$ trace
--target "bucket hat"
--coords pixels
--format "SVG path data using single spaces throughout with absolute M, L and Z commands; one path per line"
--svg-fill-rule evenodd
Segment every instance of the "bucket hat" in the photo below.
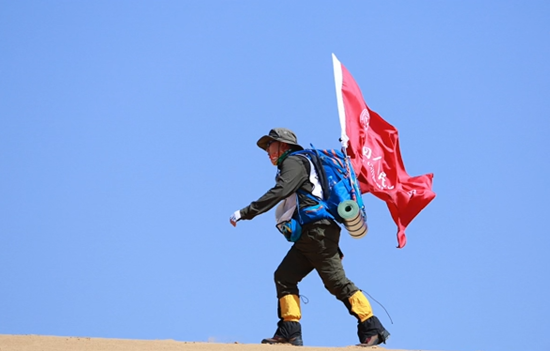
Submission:
M 269 134 L 261 137 L 257 142 L 257 146 L 266 151 L 267 146 L 270 141 L 277 141 L 285 143 L 291 145 L 294 149 L 299 150 L 303 150 L 303 147 L 298 144 L 296 134 L 290 130 L 286 128 L 275 128 L 270 130 Z

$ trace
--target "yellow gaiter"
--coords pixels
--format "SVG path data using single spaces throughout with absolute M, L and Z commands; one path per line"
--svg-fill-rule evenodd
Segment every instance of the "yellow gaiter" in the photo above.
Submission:
M 279 299 L 280 309 L 281 318 L 285 321 L 299 322 L 301 318 L 300 303 L 299 296 L 295 295 L 285 295 Z
M 373 316 L 372 308 L 369 302 L 361 290 L 359 290 L 349 298 L 349 302 L 351 306 L 351 311 L 357 316 L 361 323 Z

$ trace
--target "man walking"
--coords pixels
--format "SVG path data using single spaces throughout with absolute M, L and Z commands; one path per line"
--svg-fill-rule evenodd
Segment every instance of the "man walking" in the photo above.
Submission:
M 263 339 L 262 343 L 274 344 L 279 343 L 286 343 L 298 346 L 303 345 L 300 321 L 301 314 L 298 283 L 314 269 L 318 272 L 327 290 L 345 305 L 351 315 L 355 316 L 358 321 L 359 346 L 371 346 L 385 342 L 390 335 L 373 313 L 369 302 L 363 293 L 346 277 L 342 264 L 342 254 L 339 248 L 340 226 L 332 219 L 322 218 L 302 225 L 300 238 L 293 238 L 294 244 L 281 262 L 274 275 L 278 301 L 278 314 L 279 320 L 274 337 Z M 230 218 L 230 222 L 234 227 L 239 220 L 250 220 L 258 215 L 268 211 L 284 200 L 289 199 L 297 207 L 292 218 L 299 219 L 298 213 L 301 209 L 316 205 L 315 196 L 321 198 L 322 189 L 316 176 L 316 172 L 311 162 L 307 158 L 291 153 L 304 149 L 298 144 L 296 135 L 287 128 L 275 128 L 258 140 L 257 145 L 268 153 L 271 163 L 278 168 L 276 184 L 257 200 L 240 210 L 234 212 Z

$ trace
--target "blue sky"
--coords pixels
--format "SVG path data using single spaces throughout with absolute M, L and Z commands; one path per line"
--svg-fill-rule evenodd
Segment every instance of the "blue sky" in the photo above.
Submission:
M 384 203 L 369 194 L 364 195 L 369 221 L 368 237 L 355 241 L 343 230 L 341 240 L 347 276 L 387 308 L 393 323 L 380 305 L 371 300 L 374 311 L 392 335 L 387 348 L 438 350 L 549 350 L 550 277 L 549 238 L 544 219 L 548 214 L 550 83 L 550 3 L 541 1 L 0 1 L 0 333 L 255 343 L 274 332 L 277 319 L 273 272 L 290 246 L 275 229 L 273 211 L 233 227 L 228 223 L 229 214 L 261 196 L 273 183 L 275 169 L 255 142 L 275 126 L 293 129 L 303 145 L 338 148 L 339 128 L 331 56 L 333 52 L 356 79 L 369 106 L 399 130 L 402 156 L 410 176 L 433 172 L 436 199 L 407 227 L 408 246 L 396 250 L 396 228 Z M 304 341 L 307 346 L 346 346 L 356 343 L 356 321 L 313 272 L 299 286 L 310 302 L 302 306 Z

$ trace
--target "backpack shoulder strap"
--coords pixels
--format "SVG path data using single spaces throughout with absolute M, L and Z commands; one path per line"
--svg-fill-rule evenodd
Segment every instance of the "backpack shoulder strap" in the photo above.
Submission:
M 290 154 L 289 156 L 300 156 L 297 158 L 301 160 L 300 161 L 304 166 L 306 170 L 309 174 L 310 170 L 310 164 L 308 160 L 308 156 L 304 153 L 302 151 L 298 151 Z
M 330 192 L 327 176 L 325 172 L 323 164 L 320 157 L 318 149 L 307 149 L 309 158 L 314 166 L 316 170 L 323 192 L 324 200 L 328 199 Z
M 307 170 L 309 175 L 309 180 L 313 187 L 311 195 L 307 192 L 302 190 L 297 190 L 298 193 L 306 195 L 316 201 L 328 199 L 327 188 L 323 186 L 323 179 L 326 179 L 323 168 L 318 161 L 316 165 L 313 161 L 318 160 L 314 151 L 309 149 L 304 150 L 291 154 L 299 156 Z

